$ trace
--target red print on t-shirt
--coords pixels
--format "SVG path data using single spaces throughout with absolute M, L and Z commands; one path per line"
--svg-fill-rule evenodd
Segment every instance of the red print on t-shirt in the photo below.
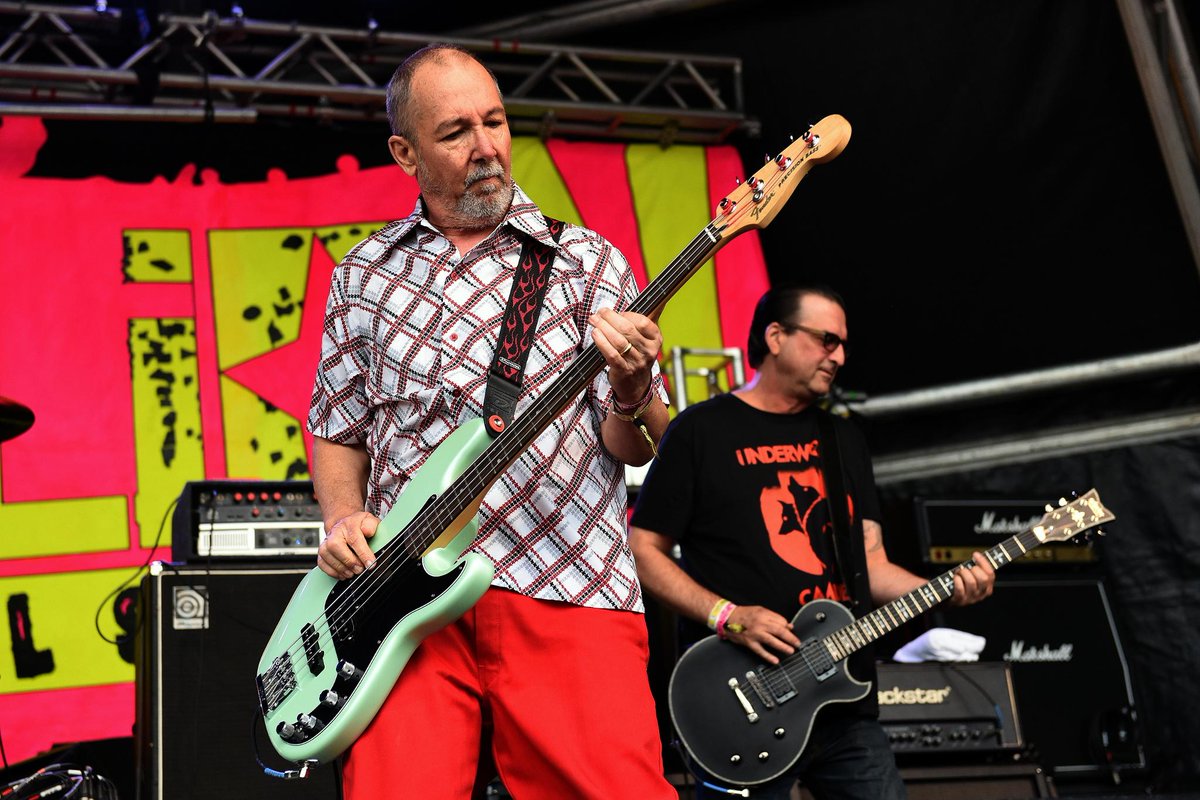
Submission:
M 777 473 L 778 484 L 764 488 L 760 495 L 760 506 L 764 523 L 773 549 L 779 557 L 795 568 L 813 575 L 820 575 L 826 573 L 826 566 L 813 547 L 813 537 L 825 541 L 831 532 L 823 476 L 817 469 L 811 468 L 800 471 L 781 471 Z

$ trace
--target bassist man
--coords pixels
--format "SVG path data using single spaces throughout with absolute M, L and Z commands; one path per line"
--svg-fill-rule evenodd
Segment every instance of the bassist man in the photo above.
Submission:
M 828 498 L 829 443 L 819 433 L 817 401 L 828 392 L 847 355 L 847 323 L 842 298 L 825 286 L 803 286 L 769 290 L 757 304 L 748 338 L 747 357 L 757 373 L 747 386 L 686 409 L 672 422 L 638 496 L 630 538 L 644 589 L 680 614 L 693 627 L 691 640 L 705 634 L 702 624 L 773 665 L 801 645 L 790 622 L 803 604 L 818 597 L 849 602 L 854 580 L 841 573 L 839 560 L 864 579 L 858 614 L 911 591 L 926 581 L 890 561 L 883 547 L 879 505 L 866 445 L 851 423 L 832 416 L 852 524 L 848 535 L 861 538 L 862 547 L 841 546 L 835 553 L 833 516 Z M 819 712 L 802 755 L 782 776 L 753 788 L 751 797 L 787 799 L 798 777 L 819 800 L 886 800 L 906 794 L 885 735 L 878 722 L 874 686 L 864 699 L 853 703 L 830 703 Z M 967 605 L 991 594 L 995 573 L 983 554 L 974 553 L 974 566 L 957 574 L 951 603 Z M 861 681 L 874 680 L 874 659 L 869 646 L 850 657 L 850 672 Z M 725 796 L 717 780 L 699 769 L 698 797 Z M 679 566 L 670 554 L 678 542 L 685 567 Z
M 452 430 L 482 416 L 487 383 L 518 262 L 531 239 L 551 254 L 546 287 L 519 383 L 515 418 L 564 371 L 583 348 L 594 341 L 608 367 L 543 431 L 481 498 L 478 534 L 469 549 L 495 563 L 494 583 L 461 619 L 423 638 L 373 722 L 350 748 L 343 767 L 347 800 L 398 798 L 465 800 L 472 795 L 478 761 L 493 760 L 507 789 L 522 800 L 632 797 L 662 800 L 678 796 L 663 776 L 659 737 L 646 672 L 648 645 L 637 573 L 626 541 L 624 463 L 645 463 L 666 424 L 665 394 L 655 366 L 662 336 L 651 319 L 625 311 L 637 291 L 624 257 L 604 239 L 586 228 L 568 225 L 555 237 L 547 220 L 511 178 L 511 139 L 496 79 L 468 52 L 432 45 L 401 64 L 388 87 L 391 155 L 422 191 L 415 211 L 358 244 L 335 270 L 326 315 L 322 353 L 308 424 L 314 435 L 313 476 L 328 533 L 317 558 L 323 572 L 347 580 L 376 564 L 370 538 L 394 504 L 427 500 L 403 496 L 407 483 Z

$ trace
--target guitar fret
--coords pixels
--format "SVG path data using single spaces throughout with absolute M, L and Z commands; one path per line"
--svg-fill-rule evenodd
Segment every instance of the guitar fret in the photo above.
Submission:
M 1021 550 L 1022 554 L 1024 554 L 1028 552 L 1025 546 L 1021 541 L 1019 536 L 1015 536 L 1013 539 Z
M 931 607 L 941 600 L 934 592 L 932 586 L 928 584 L 920 588 L 920 590 L 924 596 L 929 607 Z M 934 599 L 929 599 L 931 594 Z
M 892 629 L 899 627 L 900 623 L 892 612 L 892 606 L 894 606 L 894 602 L 884 607 L 883 611 L 884 610 L 889 618 L 892 624 Z
M 846 656 L 836 638 L 836 632 L 827 641 L 830 649 L 834 656 L 835 660 L 843 660 Z
M 991 551 L 985 552 L 985 557 L 987 557 L 993 568 L 995 568 L 1001 565 L 996 562 L 992 555 Z

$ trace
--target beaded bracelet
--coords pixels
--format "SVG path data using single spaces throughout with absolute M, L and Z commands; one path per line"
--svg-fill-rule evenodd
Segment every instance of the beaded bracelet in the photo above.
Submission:
M 646 423 L 640 418 L 652 404 L 655 396 L 653 389 L 653 381 L 651 381 L 644 395 L 636 404 L 627 405 L 619 401 L 614 394 L 611 399 L 611 406 L 610 415 L 619 419 L 630 422 L 636 426 L 648 444 L 654 458 L 658 457 L 657 447 L 649 432 Z
M 619 418 L 631 421 L 638 419 L 652 403 L 654 395 L 653 379 L 648 384 L 646 391 L 640 399 L 632 404 L 626 404 L 622 402 L 613 394 L 611 403 L 613 411 Z

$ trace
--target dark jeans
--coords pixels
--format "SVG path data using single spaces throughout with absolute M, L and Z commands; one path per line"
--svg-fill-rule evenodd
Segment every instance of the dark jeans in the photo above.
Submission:
M 787 800 L 798 778 L 817 800 L 905 800 L 906 792 L 885 733 L 876 719 L 834 716 L 826 720 L 818 718 L 804 752 L 788 774 L 772 782 L 751 787 L 749 797 L 755 800 Z M 699 800 L 727 800 L 735 796 L 704 786 L 698 777 L 695 797 Z M 717 780 L 709 778 L 710 783 L 720 785 Z

